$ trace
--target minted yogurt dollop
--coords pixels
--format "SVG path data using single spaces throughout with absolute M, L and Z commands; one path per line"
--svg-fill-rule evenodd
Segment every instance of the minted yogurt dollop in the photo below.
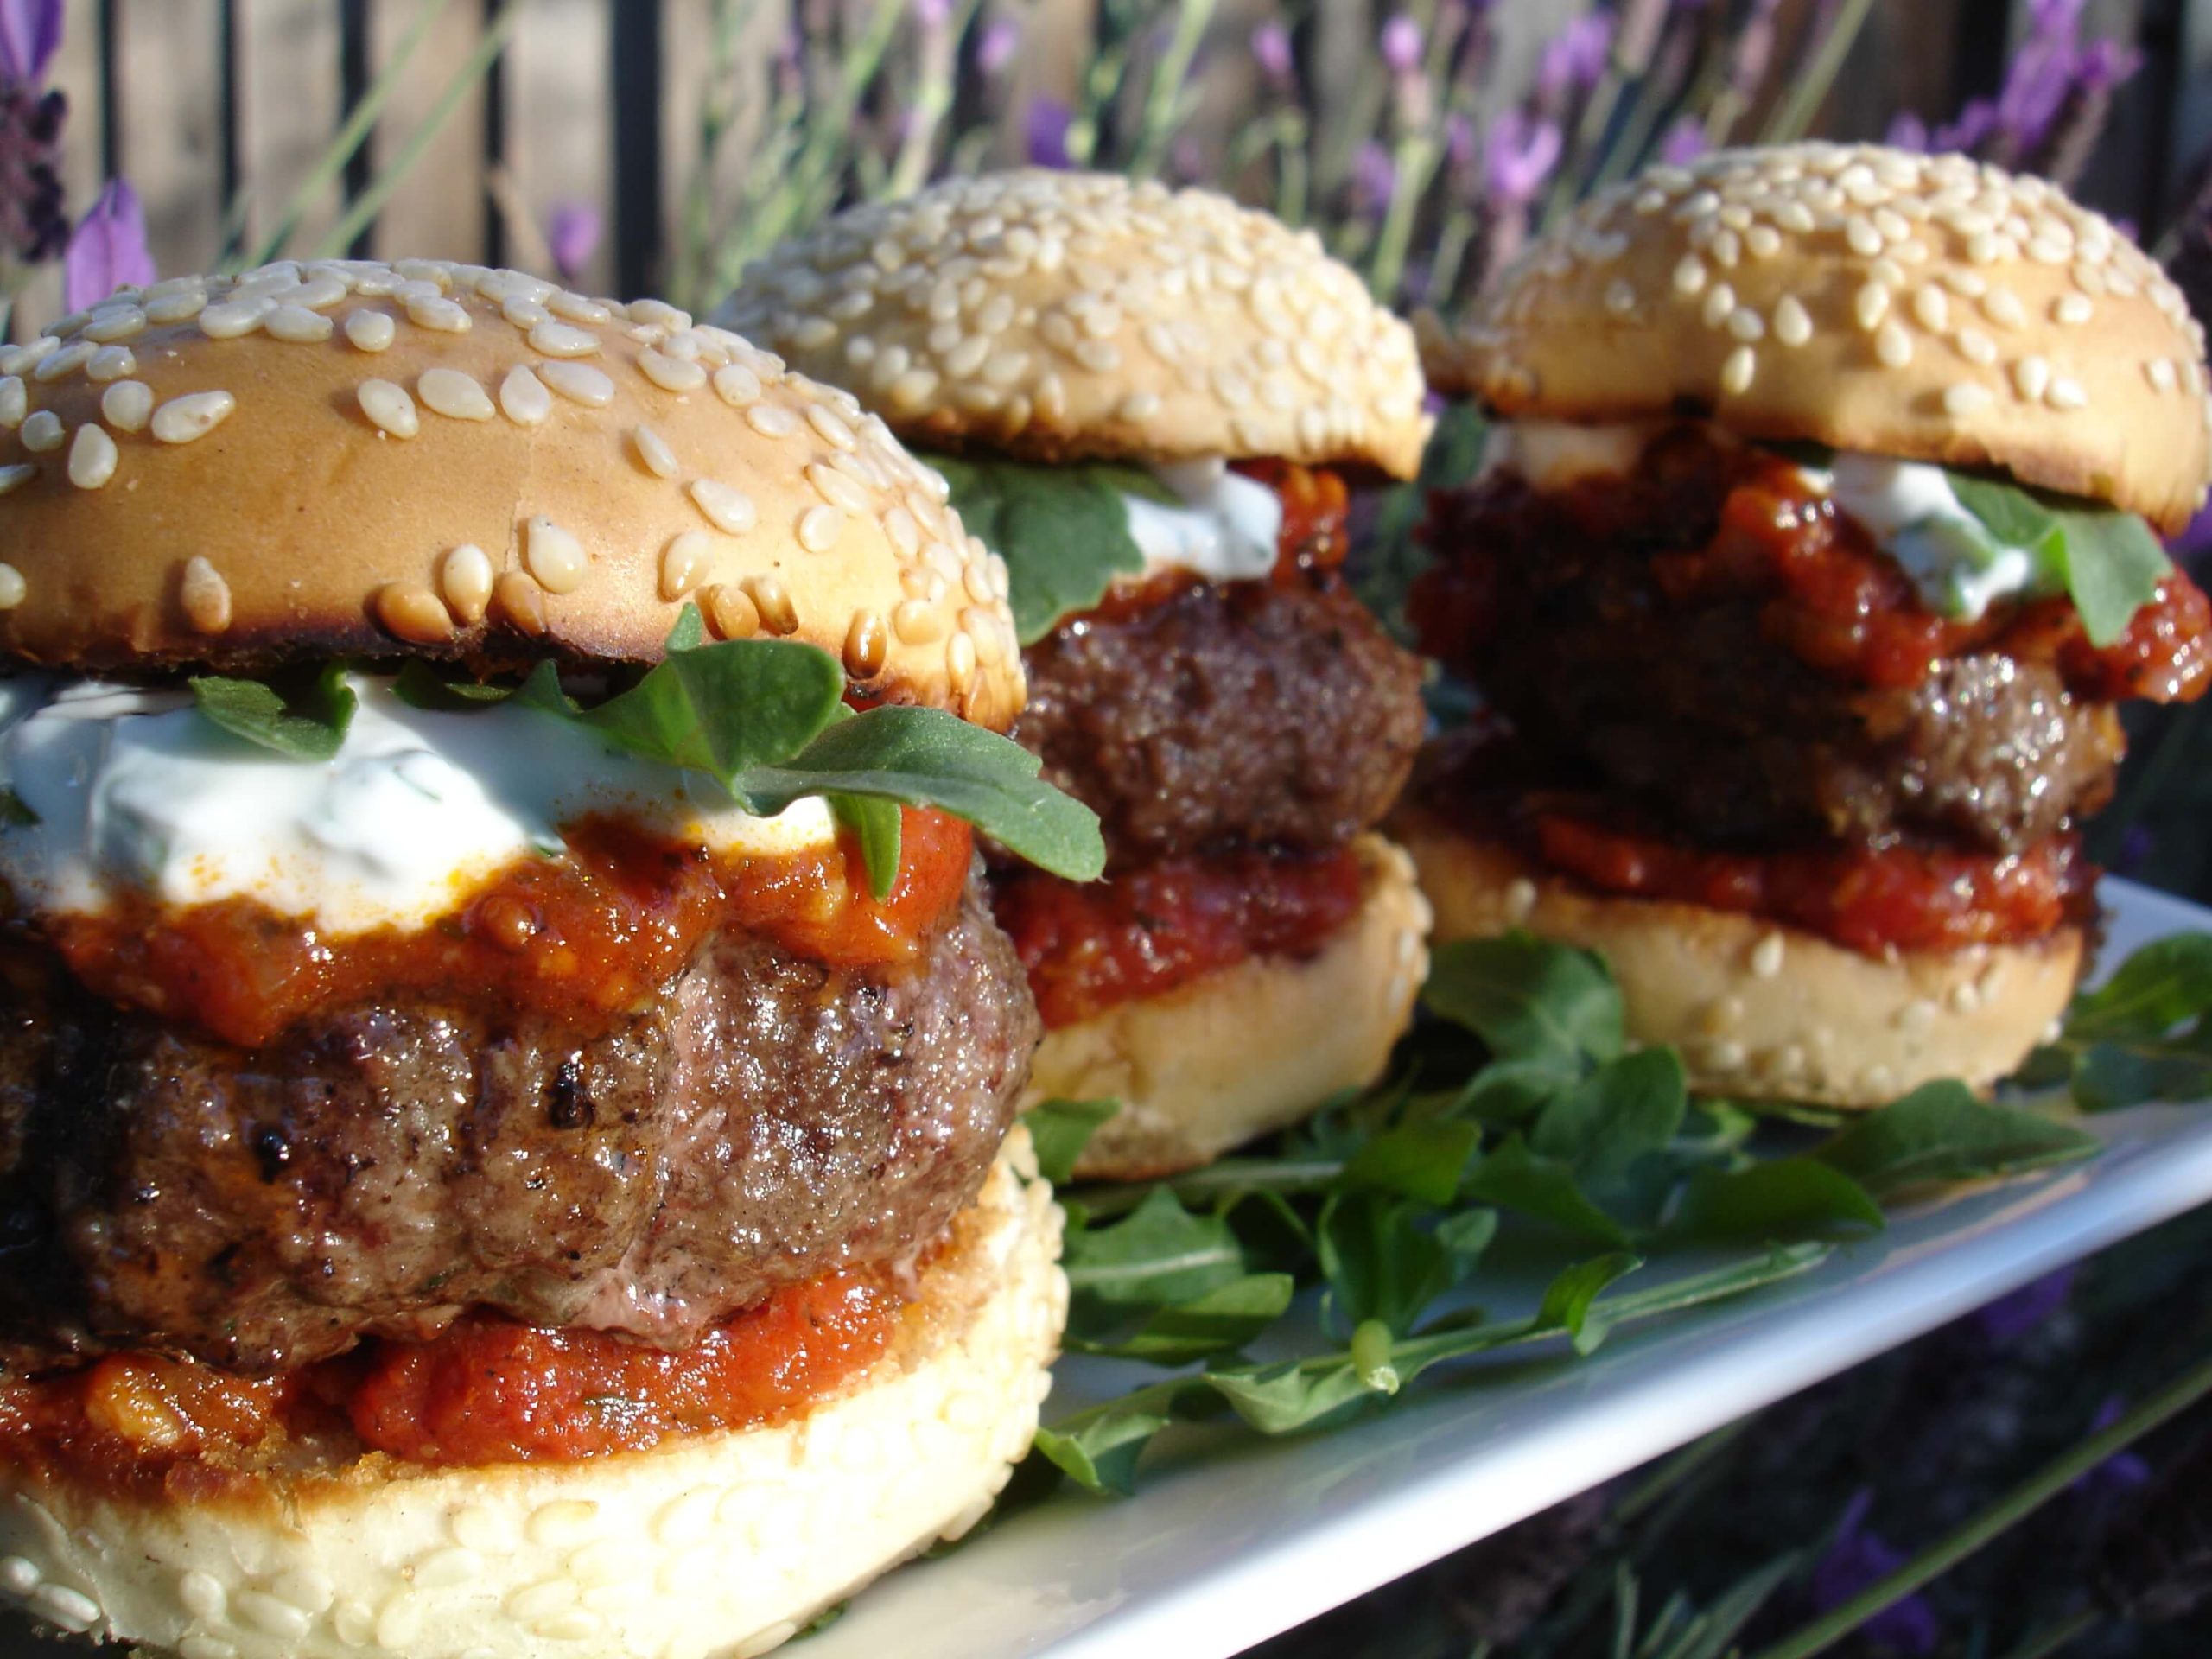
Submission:
M 416 709 L 398 699 L 387 677 L 347 675 L 359 702 L 340 749 L 329 761 L 300 761 L 227 734 L 197 712 L 188 692 L 30 674 L 0 681 L 0 781 L 22 808 L 0 832 L 0 874 L 25 907 L 90 912 L 127 893 L 182 906 L 244 897 L 340 933 L 423 924 L 453 909 L 478 881 L 519 856 L 559 850 L 562 825 L 593 813 L 627 814 L 657 831 L 728 855 L 793 851 L 829 842 L 836 829 L 825 802 L 805 798 L 772 819 L 742 813 L 714 779 L 612 750 L 588 732 L 535 710 L 503 706 L 463 713 Z
M 1271 574 L 1276 561 L 1283 515 L 1281 501 L 1271 488 L 1231 470 L 1224 460 L 1215 458 L 1151 467 L 1152 473 L 1179 499 L 1176 506 L 1124 493 L 1131 535 L 1144 556 L 1147 575 L 1166 569 L 1185 569 L 1207 581 L 1223 582 L 1262 578 Z

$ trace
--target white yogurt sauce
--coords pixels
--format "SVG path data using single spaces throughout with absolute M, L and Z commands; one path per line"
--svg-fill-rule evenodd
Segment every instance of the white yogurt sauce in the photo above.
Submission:
M 1880 455 L 1840 451 L 1827 469 L 1799 467 L 1806 482 L 1862 525 L 1911 577 L 1925 604 L 1941 613 L 1978 620 L 1996 600 L 2041 591 L 2049 578 L 2029 550 L 1999 545 L 1958 500 L 1942 467 Z M 1490 435 L 1484 454 L 1484 469 L 1511 470 L 1540 491 L 1560 489 L 1592 477 L 1618 477 L 1633 470 L 1659 425 L 1629 423 L 1583 426 L 1563 423 L 1503 422 Z
M 295 760 L 237 739 L 195 712 L 188 693 L 29 675 L 0 682 L 0 780 L 37 819 L 0 830 L 0 873 L 23 905 L 49 911 L 95 912 L 124 891 L 182 906 L 246 897 L 339 933 L 422 924 L 451 910 L 479 880 L 526 853 L 558 851 L 561 824 L 593 812 L 621 812 L 685 841 L 727 853 L 774 853 L 827 843 L 836 832 L 826 802 L 810 798 L 768 820 L 740 812 L 715 780 L 611 750 L 587 732 L 537 711 L 502 706 L 464 714 L 414 709 L 399 700 L 383 677 L 348 675 L 359 702 L 340 752 L 327 762 Z
M 1156 466 L 1149 470 L 1180 500 L 1176 507 L 1124 493 L 1131 535 L 1144 556 L 1147 575 L 1171 569 L 1188 571 L 1207 581 L 1224 582 L 1266 577 L 1275 565 L 1283 514 L 1281 502 L 1272 488 L 1231 471 L 1224 459 Z

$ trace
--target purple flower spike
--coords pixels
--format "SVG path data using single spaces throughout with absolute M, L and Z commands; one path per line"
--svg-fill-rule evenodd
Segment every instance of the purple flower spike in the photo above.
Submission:
M 1981 1335 L 1994 1347 L 2008 1347 L 2043 1325 L 2068 1302 L 2075 1280 L 2076 1269 L 2069 1263 L 1984 1306 L 1972 1317 Z
M 1380 52 L 1384 63 L 1394 75 L 1404 76 L 1416 72 L 1421 65 L 1423 44 L 1420 26 L 1409 16 L 1402 13 L 1393 16 L 1384 25 L 1380 36 Z
M 1387 209 L 1396 189 L 1396 168 L 1389 150 L 1379 142 L 1371 139 L 1362 144 L 1353 161 L 1351 181 L 1356 205 L 1364 213 L 1378 215 Z
M 2115 1453 L 2075 1482 L 2073 1490 L 2091 1497 L 2117 1497 L 2136 1491 L 2151 1483 L 2154 1474 L 2146 1460 L 2131 1448 Z M 2124 1414 L 2126 1404 L 2122 1395 L 2107 1395 L 2093 1417 L 2088 1432 L 2093 1435 L 2108 1428 Z
M 1671 124 L 1662 137 L 1657 151 L 1660 160 L 1666 164 L 1679 167 L 1698 159 L 1709 147 L 1703 124 L 1694 118 L 1682 116 Z
M 1563 148 L 1563 135 L 1557 122 L 1536 118 L 1522 111 L 1511 109 L 1491 123 L 1484 150 L 1487 190 L 1493 205 L 1519 207 L 1532 201 L 1558 165 Z
M 1031 165 L 1064 170 L 1072 166 L 1068 143 L 1074 113 L 1065 102 L 1043 97 L 1033 99 L 1027 111 L 1026 129 L 1027 156 Z
M 1588 90 L 1603 74 L 1611 44 L 1613 21 L 1611 13 L 1600 10 L 1575 18 L 1546 44 L 1539 59 L 1538 87 L 1547 101 L 1553 101 L 1570 92 Z
M 1477 130 L 1471 118 L 1464 113 L 1456 112 L 1447 118 L 1445 130 L 1447 162 L 1453 171 L 1463 174 L 1474 164 L 1478 150 Z
M 64 8 L 62 0 L 0 0 L 0 81 L 21 87 L 35 87 L 41 84 L 61 39 Z
M 547 230 L 548 246 L 557 272 L 564 280 L 574 281 L 594 255 L 604 232 L 603 216 L 595 206 L 583 201 L 569 201 L 557 204 L 551 212 Z
M 1993 134 L 1999 124 L 1998 105 L 1990 99 L 1973 99 L 1961 108 L 1956 119 L 1932 133 L 1929 145 L 1932 151 L 1970 152 Z
M 86 308 L 127 284 L 143 287 L 156 280 L 156 271 L 148 247 L 143 208 L 137 193 L 124 179 L 111 179 L 71 236 L 65 255 L 64 273 L 65 305 L 73 311 Z
M 1862 1488 L 1851 1498 L 1833 1546 L 1815 1568 L 1809 1588 L 1814 1606 L 1822 1612 L 1840 1605 L 1892 1572 L 1910 1558 L 1863 1526 L 1873 1499 L 1871 1491 Z M 1871 1642 L 1904 1655 L 1923 1656 L 1934 1653 L 1942 1635 L 1933 1609 L 1923 1595 L 1909 1595 L 1865 1623 L 1861 1631 Z
M 1281 22 L 1270 22 L 1254 29 L 1251 37 L 1251 48 L 1255 60 L 1266 78 L 1279 87 L 1289 86 L 1294 73 L 1293 48 L 1289 30 Z
M 2143 66 L 2144 55 L 2140 50 L 2107 39 L 2093 41 L 2081 52 L 2074 68 L 2078 84 L 2086 91 L 2105 91 L 2115 88 L 2133 79 Z
M 994 77 L 1003 72 L 1013 60 L 1020 48 L 1021 34 L 1019 23 L 1012 18 L 1000 17 L 993 20 L 982 33 L 976 50 L 976 67 L 986 77 Z
M 1916 114 L 1909 111 L 1899 112 L 1893 117 L 1886 130 L 1884 142 L 1888 147 L 1916 152 L 1925 152 L 1929 149 L 1930 133 L 1926 123 Z
M 950 20 L 951 6 L 950 0 L 912 0 L 912 11 L 918 27 L 925 33 L 936 33 L 943 30 Z

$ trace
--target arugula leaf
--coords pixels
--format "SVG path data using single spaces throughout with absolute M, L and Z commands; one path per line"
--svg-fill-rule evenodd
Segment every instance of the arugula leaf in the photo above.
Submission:
M 1082 1486 L 1095 1493 L 1114 1492 L 1126 1496 L 1134 1492 L 1136 1465 L 1144 1449 L 1169 1421 L 1165 1414 L 1138 1408 L 1104 1414 L 1068 1428 L 1038 1427 L 1033 1443 L 1036 1450 Z
M 1669 1233 L 1676 1239 L 1696 1242 L 1816 1237 L 1880 1230 L 1885 1225 L 1883 1212 L 1864 1187 L 1839 1168 L 1812 1157 L 1794 1157 L 1753 1163 L 1735 1170 L 1702 1169 L 1692 1173 Z
M 1179 1365 L 1242 1349 L 1287 1311 L 1296 1284 L 1289 1274 L 1268 1273 L 1240 1277 L 1192 1300 L 1158 1309 L 1131 1334 L 1116 1339 L 1071 1338 L 1067 1346 L 1077 1351 L 1168 1366 Z
M 1420 1313 L 1473 1266 L 1477 1255 L 1455 1254 L 1421 1224 L 1426 1209 L 1414 1201 L 1368 1192 L 1335 1194 L 1324 1205 L 1316 1243 L 1333 1308 L 1351 1326 L 1376 1319 L 1398 1334 L 1409 1332 Z
M 1156 1189 L 1124 1219 L 1107 1228 L 1075 1230 L 1065 1241 L 1065 1267 L 1072 1293 L 1085 1301 L 1115 1306 L 1161 1306 L 1191 1301 L 1245 1275 L 1245 1256 L 1232 1228 L 1221 1217 L 1192 1215 L 1166 1189 Z
M 887 798 L 907 805 L 938 808 L 957 816 L 1027 861 L 1067 879 L 1088 881 L 1103 872 L 1105 854 L 1098 819 L 1090 810 L 1040 779 L 1040 761 L 1017 743 L 939 709 L 884 706 L 830 726 L 798 753 L 776 764 L 750 766 L 735 778 L 734 793 L 753 810 L 772 815 L 805 795 L 842 794 Z
M 1619 1057 L 1624 1048 L 1624 1008 L 1618 988 L 1605 962 L 1596 953 L 1537 939 L 1517 930 L 1499 938 L 1452 942 L 1437 948 L 1421 1000 L 1432 1013 L 1474 1031 L 1500 1059 L 1524 1062 L 1530 1072 L 1545 1071 L 1562 1083 L 1576 1082 L 1595 1065 Z
M 898 803 L 888 798 L 840 792 L 826 797 L 837 822 L 855 836 L 860 849 L 873 897 L 880 901 L 888 899 L 897 881 L 903 835 L 902 815 Z
M 1448 1205 L 1458 1192 L 1467 1162 L 1481 1136 L 1480 1126 L 1465 1122 L 1435 1121 L 1408 1123 L 1378 1134 L 1363 1142 L 1345 1164 L 1340 1179 L 1345 1185 L 1403 1195 L 1438 1208 Z
M 0 786 L 0 828 L 35 826 L 41 822 L 39 815 L 20 798 L 12 788 Z
M 2039 1052 L 2027 1075 L 2038 1081 L 2068 1080 L 2076 1102 L 2085 1111 L 2104 1111 L 2156 1099 L 2186 1100 L 2212 1096 L 2212 934 L 2190 933 L 2158 940 L 2136 950 L 2101 988 L 2078 995 L 2057 1042 Z
M 409 658 L 402 664 L 392 685 L 394 695 L 404 702 L 418 709 L 447 712 L 467 712 L 511 700 L 517 688 L 510 685 L 482 683 L 463 677 L 447 677 L 424 658 Z
M 1560 1271 L 1546 1288 L 1535 1320 L 1538 1328 L 1566 1334 L 1578 1356 L 1593 1351 L 1611 1329 L 1612 1321 L 1595 1310 L 1599 1294 L 1619 1279 L 1642 1268 L 1643 1260 L 1631 1253 L 1615 1252 L 1573 1264 Z
M 1462 1188 L 1465 1198 L 1517 1212 L 1573 1236 L 1616 1248 L 1626 1246 L 1629 1238 L 1621 1226 L 1583 1193 L 1571 1170 L 1563 1163 L 1532 1154 L 1520 1136 L 1512 1134 L 1477 1163 Z
M 1205 1373 L 1203 1380 L 1225 1400 L 1241 1420 L 1262 1434 L 1275 1438 L 1324 1426 L 1353 1408 L 1377 1400 L 1386 1390 L 1375 1386 L 1348 1351 L 1329 1357 L 1328 1363 L 1316 1367 L 1311 1361 L 1294 1361 L 1268 1365 L 1226 1368 Z
M 1029 1131 L 1043 1176 L 1053 1186 L 1064 1185 L 1072 1179 L 1075 1166 L 1095 1132 L 1121 1109 L 1115 1100 L 1071 1100 L 1055 1097 L 1039 1103 L 1025 1111 L 1022 1120 Z
M 2103 648 L 2116 640 L 2172 569 L 2170 558 L 2142 519 L 2133 514 L 1980 474 L 1946 471 L 1955 499 L 1993 537 L 1992 555 L 1997 546 L 2017 547 L 2029 553 L 2034 563 L 2037 590 L 2069 593 L 2092 645 Z
M 1680 1129 L 1688 1103 L 1686 1077 L 1681 1059 L 1671 1048 L 1651 1048 L 1609 1060 L 1570 1090 L 1555 1096 L 1539 1115 L 1529 1140 L 1534 1153 L 1565 1160 L 1582 1181 L 1600 1188 L 1618 1184 L 1638 1158 L 1663 1149 Z
M 339 753 L 357 704 L 357 696 L 345 681 L 343 666 L 334 662 L 326 664 L 310 677 L 287 676 L 283 689 L 270 682 L 213 676 L 196 676 L 188 681 L 199 712 L 212 723 L 251 744 L 302 761 L 327 761 Z
M 1064 617 L 1095 607 L 1116 576 L 1141 573 L 1145 563 L 1130 530 L 1122 493 L 1173 501 L 1155 479 L 1136 468 L 1092 464 L 1060 466 L 933 454 L 927 458 L 950 486 L 952 502 L 966 528 L 1007 561 L 1010 604 L 1020 643 L 1030 645 L 1052 632 Z
M 1897 1102 L 1853 1123 L 1815 1148 L 1811 1156 L 1851 1177 L 1874 1198 L 1885 1202 L 1903 1192 L 1928 1185 L 2011 1176 L 2094 1155 L 2101 1143 L 2083 1131 L 2030 1112 L 1982 1102 L 1961 1081 L 1946 1080 L 1923 1084 Z

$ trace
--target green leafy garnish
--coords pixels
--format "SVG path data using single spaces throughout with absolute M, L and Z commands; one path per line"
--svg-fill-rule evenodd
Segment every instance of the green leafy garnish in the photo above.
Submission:
M 1022 1121 L 1029 1132 L 1043 1177 L 1057 1187 L 1072 1179 L 1075 1166 L 1095 1132 L 1119 1110 L 1115 1101 L 1076 1101 L 1053 1098 L 1040 1103 L 1025 1111 Z
M 1981 1101 L 1961 1082 L 1942 1081 L 1923 1085 L 1905 1096 L 1837 1132 L 1814 1154 L 1821 1161 L 1853 1179 L 1878 1200 L 1936 1185 L 2009 1177 L 2094 1155 L 2101 1144 L 2086 1132 L 2037 1113 Z
M 2037 1052 L 2026 1074 L 2031 1081 L 2067 1084 L 2084 1110 L 2104 1111 L 2157 1099 L 2185 1100 L 2212 1096 L 2212 934 L 2177 935 L 2145 946 L 2127 960 L 2102 988 L 2078 995 L 2057 1041 Z
M 998 460 L 931 455 L 928 459 L 950 485 L 951 500 L 967 529 L 1006 559 L 1017 637 L 1026 645 L 1050 633 L 1064 617 L 1095 607 L 1117 576 L 1141 573 L 1145 562 L 1130 531 L 1124 495 L 1174 505 L 1177 499 L 1156 478 L 1137 467 L 1095 462 L 1058 466 Z
M 2016 548 L 2028 553 L 2034 567 L 2034 591 L 2069 594 L 2091 644 L 2101 648 L 2118 640 L 2138 610 L 2155 597 L 2159 584 L 2172 569 L 2170 559 L 2145 522 L 2135 514 L 1981 475 L 1948 472 L 1953 493 L 1992 539 L 1991 557 L 1998 548 Z
M 357 704 L 357 696 L 345 681 L 342 666 L 333 662 L 309 676 L 286 676 L 274 682 L 213 676 L 193 677 L 188 683 L 198 711 L 214 725 L 256 746 L 298 760 L 327 761 L 339 753 Z

